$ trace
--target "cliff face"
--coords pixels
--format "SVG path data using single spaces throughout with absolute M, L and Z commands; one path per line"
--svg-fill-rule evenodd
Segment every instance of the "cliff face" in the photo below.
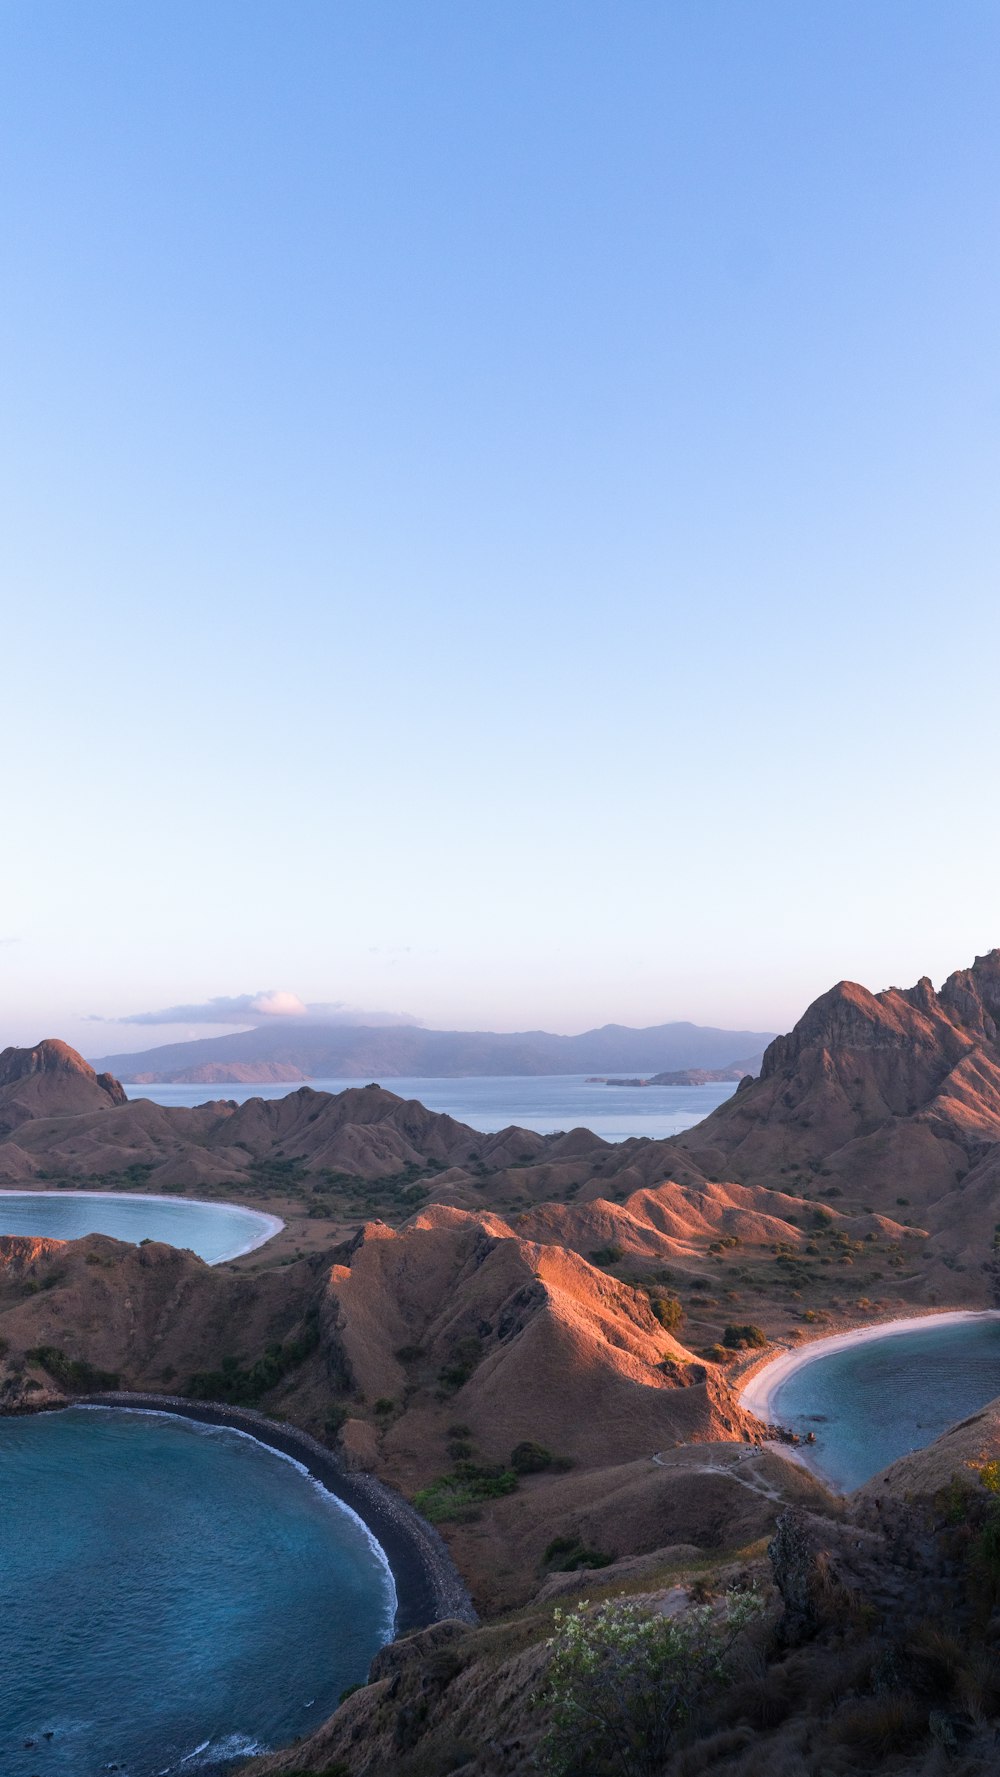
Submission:
M 1000 953 L 996 949 L 950 977 L 938 993 L 926 977 L 909 989 L 874 993 L 844 981 L 812 1004 L 790 1033 L 775 1040 L 765 1052 L 760 1076 L 679 1141 L 704 1168 L 748 1180 L 823 1173 L 841 1189 L 862 1194 L 876 1209 L 909 1199 L 931 1228 L 953 1227 L 961 1237 L 997 1181 L 1000 1153 Z

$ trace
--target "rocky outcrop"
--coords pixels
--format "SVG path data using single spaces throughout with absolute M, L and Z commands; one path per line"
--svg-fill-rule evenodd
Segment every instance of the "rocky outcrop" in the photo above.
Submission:
M 880 1209 L 908 1199 L 919 1209 L 923 1225 L 965 1236 L 979 1219 L 977 1185 L 993 1178 L 1000 1163 L 1000 951 L 994 951 L 949 978 L 938 993 L 926 977 L 906 991 L 894 988 L 875 994 L 854 983 L 842 982 L 815 1001 L 789 1033 L 776 1039 L 765 1052 L 759 1076 L 677 1142 L 707 1171 L 765 1183 L 792 1172 L 804 1183 L 818 1172 Z
M 32 1119 L 107 1110 L 126 1104 L 126 1095 L 119 1081 L 109 1073 L 98 1073 L 70 1046 L 56 1039 L 46 1039 L 33 1048 L 8 1047 L 0 1053 L 0 1138 Z

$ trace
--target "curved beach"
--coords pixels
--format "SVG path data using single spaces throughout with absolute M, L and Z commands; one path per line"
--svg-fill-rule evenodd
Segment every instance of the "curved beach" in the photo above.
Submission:
M 769 1425 L 773 1420 L 773 1400 L 778 1387 L 799 1370 L 837 1350 L 916 1331 L 931 1326 L 937 1327 L 1000 1317 L 1000 1310 L 956 1310 L 930 1313 L 879 1323 L 874 1323 L 840 1333 L 821 1337 L 764 1362 L 747 1380 L 738 1397 L 741 1406 Z
M 253 1218 L 259 1225 L 259 1232 L 254 1238 L 207 1262 L 213 1264 L 226 1263 L 259 1249 L 285 1228 L 285 1220 L 268 1212 L 227 1200 L 205 1200 L 155 1193 L 52 1189 L 41 1187 L 0 1188 L 0 1208 L 4 1198 L 42 1197 L 54 1202 L 78 1200 L 101 1200 L 128 1203 L 144 1202 L 168 1205 L 173 1208 L 188 1207 L 212 1211 L 233 1210 Z
M 228 1427 L 242 1432 L 301 1464 L 314 1479 L 359 1518 L 386 1557 L 395 1586 L 397 1599 L 394 1633 L 396 1637 L 449 1618 L 475 1624 L 478 1618 L 467 1589 L 441 1537 L 402 1496 L 369 1474 L 348 1472 L 333 1452 L 295 1426 L 270 1419 L 250 1409 L 190 1401 L 176 1396 L 116 1391 L 79 1395 L 66 1405 L 93 1405 L 174 1414 L 202 1424 Z

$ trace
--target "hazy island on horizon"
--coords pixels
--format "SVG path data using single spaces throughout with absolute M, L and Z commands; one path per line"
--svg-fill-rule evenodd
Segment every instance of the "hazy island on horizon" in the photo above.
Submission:
M 774 1032 L 721 1029 L 681 1020 L 641 1029 L 611 1024 L 570 1037 L 542 1031 L 518 1033 L 431 1030 L 419 1025 L 348 1025 L 273 1018 L 246 1031 L 90 1059 L 97 1070 L 110 1072 L 126 1084 L 180 1083 L 201 1084 L 294 1082 L 315 1079 L 425 1078 L 610 1074 L 623 1071 L 651 1075 L 705 1071 L 708 1076 L 727 1080 L 755 1070 Z M 657 1083 L 696 1083 L 680 1080 Z

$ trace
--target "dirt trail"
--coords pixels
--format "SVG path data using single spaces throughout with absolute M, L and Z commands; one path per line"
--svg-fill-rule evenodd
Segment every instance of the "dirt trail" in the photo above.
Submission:
M 745 1452 L 741 1451 L 728 1460 L 721 1459 L 696 1465 L 685 1465 L 685 1473 L 718 1474 L 726 1475 L 755 1493 L 779 1503 L 783 1502 L 784 1496 L 780 1488 L 756 1471 L 746 1472 L 748 1465 L 759 1464 L 765 1453 L 754 1449 Z M 651 1457 L 652 1462 L 658 1466 L 667 1467 L 673 1466 L 661 1451 Z

